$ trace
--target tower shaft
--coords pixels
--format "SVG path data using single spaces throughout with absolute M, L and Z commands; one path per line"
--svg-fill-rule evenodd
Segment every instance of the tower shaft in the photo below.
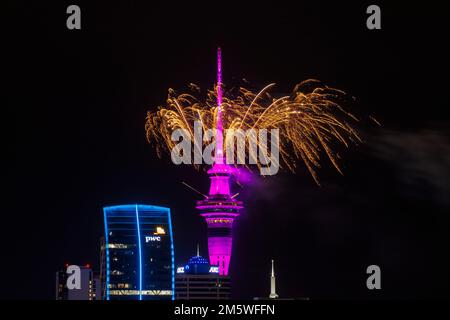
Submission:
M 219 275 L 228 275 L 229 266 L 232 252 L 232 227 L 235 218 L 239 216 L 239 212 L 243 207 L 242 202 L 231 197 L 230 192 L 229 181 L 231 174 L 230 168 L 224 164 L 215 164 L 208 172 L 211 182 L 210 192 L 206 199 L 197 202 L 197 209 L 200 210 L 200 214 L 206 221 L 208 229 L 208 247 L 210 264 L 219 266 Z

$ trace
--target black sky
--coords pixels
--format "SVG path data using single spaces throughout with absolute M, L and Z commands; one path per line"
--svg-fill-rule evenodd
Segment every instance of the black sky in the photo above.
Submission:
M 207 174 L 186 167 L 173 165 L 168 157 L 159 159 L 146 141 L 144 127 L 146 112 L 164 103 L 168 88 L 184 89 L 191 81 L 205 88 L 212 87 L 215 76 L 215 49 L 220 45 L 223 51 L 223 81 L 230 86 L 245 78 L 258 88 L 275 81 L 280 92 L 287 92 L 302 80 L 314 77 L 357 97 L 357 109 L 362 114 L 372 113 L 383 125 L 379 128 L 367 122 L 360 125 L 366 144 L 343 153 L 344 177 L 326 167 L 319 172 L 323 186 L 318 188 L 303 167 L 295 175 L 284 171 L 272 178 L 262 179 L 242 192 L 247 208 L 236 223 L 232 264 L 233 295 L 236 299 L 268 295 L 270 258 L 276 259 L 279 295 L 286 297 L 337 298 L 417 298 L 449 296 L 450 286 L 448 249 L 450 220 L 449 216 L 450 138 L 444 108 L 448 107 L 447 50 L 448 35 L 446 11 L 437 4 L 408 2 L 397 4 L 377 2 L 382 10 L 382 30 L 370 31 L 365 27 L 367 2 L 349 4 L 340 2 L 296 1 L 295 5 L 278 1 L 270 4 L 234 2 L 209 2 L 205 4 L 157 4 L 152 1 L 100 2 L 60 1 L 56 3 L 17 3 L 8 30 L 8 64 L 12 71 L 8 84 L 8 108 L 14 114 L 14 166 L 5 173 L 14 186 L 14 201 L 4 214 L 3 235 L 8 242 L 7 274 L 17 274 L 4 279 L 2 298 L 52 299 L 54 295 L 54 272 L 66 262 L 99 264 L 99 239 L 102 233 L 102 206 L 115 204 L 144 203 L 171 207 L 173 217 L 176 263 L 181 264 L 194 254 L 196 243 L 200 242 L 202 254 L 207 255 L 206 227 L 193 206 L 198 197 L 180 183 L 184 180 L 204 192 L 208 186 Z M 382 269 L 382 291 L 370 293 L 365 286 L 365 267 L 377 263 Z M 82 9 L 82 31 L 71 31 L 66 28 L 66 7 L 77 3 Z

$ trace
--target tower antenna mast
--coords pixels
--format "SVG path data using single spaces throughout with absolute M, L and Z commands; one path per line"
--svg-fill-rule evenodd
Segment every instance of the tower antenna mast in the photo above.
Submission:
M 221 49 L 220 46 L 217 50 L 217 113 L 216 136 L 216 145 L 215 164 L 224 164 L 223 145 L 223 130 L 222 113 L 223 109 L 222 104 L 222 64 Z

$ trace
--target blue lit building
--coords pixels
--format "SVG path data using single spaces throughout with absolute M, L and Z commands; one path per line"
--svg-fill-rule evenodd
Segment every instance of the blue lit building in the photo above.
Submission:
M 170 209 L 163 207 L 137 204 L 135 205 L 124 205 L 107 207 L 103 208 L 104 214 L 105 236 L 104 243 L 102 247 L 104 252 L 103 272 L 105 299 L 110 300 L 173 300 L 175 288 L 174 250 Z
M 206 258 L 199 255 L 199 251 L 197 248 L 197 255 L 190 258 L 187 264 L 183 267 L 177 267 L 176 284 L 176 300 L 193 300 L 197 299 L 204 300 L 211 300 L 230 299 L 231 291 L 231 284 L 229 276 L 219 275 L 219 266 L 211 266 Z

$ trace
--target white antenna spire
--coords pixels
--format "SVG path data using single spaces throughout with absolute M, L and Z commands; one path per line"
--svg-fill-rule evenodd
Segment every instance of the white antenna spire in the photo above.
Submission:
M 271 272 L 271 288 L 269 298 L 274 299 L 278 298 L 278 295 L 276 293 L 275 276 L 274 269 L 274 260 L 271 260 L 272 265 Z
M 197 244 L 197 256 L 200 256 L 199 251 L 199 244 Z
M 274 260 L 271 260 L 272 266 L 271 273 L 271 277 L 275 277 L 274 272 Z

